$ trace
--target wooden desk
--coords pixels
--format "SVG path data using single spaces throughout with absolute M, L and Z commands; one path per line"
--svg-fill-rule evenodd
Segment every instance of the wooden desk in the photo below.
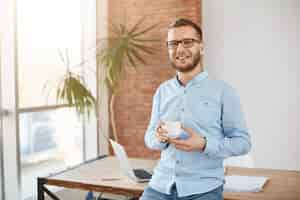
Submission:
M 106 192 L 116 194 L 125 195 L 131 197 L 139 197 L 148 183 L 137 183 L 122 174 L 120 170 L 118 160 L 114 157 L 107 157 L 95 160 L 91 162 L 86 163 L 77 167 L 73 169 L 67 170 L 61 173 L 47 177 L 43 178 L 38 178 L 38 200 L 44 200 L 44 192 L 54 199 L 59 199 L 45 187 L 47 185 L 60 186 L 65 188 L 78 189 L 90 191 L 101 192 Z M 148 169 L 152 170 L 156 164 L 157 160 L 134 159 L 130 159 L 132 167 L 137 168 L 141 168 Z M 110 179 L 112 178 L 120 180 L 105 181 L 102 179 Z
M 44 200 L 44 192 L 54 199 L 59 199 L 47 189 L 46 185 L 60 186 L 60 187 L 99 192 L 105 192 L 124 195 L 132 197 L 139 197 L 142 193 L 147 184 L 148 183 L 137 183 L 127 178 L 126 176 L 122 175 L 119 169 L 119 163 L 115 157 L 107 157 L 89 162 L 72 169 L 44 178 L 38 178 L 38 200 Z M 252 199 L 259 200 L 300 200 L 300 171 L 291 171 L 247 168 L 229 167 L 227 169 L 227 174 L 249 175 L 258 176 L 265 176 L 270 179 L 265 186 L 263 192 L 253 193 L 229 193 L 225 192 L 224 195 L 225 200 L 248 200 Z M 131 163 L 134 168 L 139 168 L 152 169 L 156 164 L 156 160 L 134 159 L 130 159 Z M 113 178 L 116 180 L 108 180 Z
M 270 178 L 265 185 L 262 192 L 252 193 L 231 193 L 225 192 L 223 197 L 227 200 L 254 200 L 252 199 L 259 200 L 300 200 L 300 171 L 275 170 L 267 169 L 248 168 L 230 167 L 226 167 L 226 175 L 230 175 L 234 174 L 237 175 L 260 176 L 264 176 Z

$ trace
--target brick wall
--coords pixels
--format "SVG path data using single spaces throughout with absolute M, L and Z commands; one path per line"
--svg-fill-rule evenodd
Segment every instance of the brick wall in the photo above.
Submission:
M 154 158 L 159 156 L 159 152 L 152 151 L 146 148 L 144 142 L 144 135 L 150 118 L 152 103 L 152 97 L 156 89 L 161 82 L 174 76 L 174 71 L 169 64 L 167 52 L 165 45 L 167 30 L 167 25 L 173 20 L 178 17 L 183 17 L 191 19 L 200 24 L 200 0 L 162 0 L 158 1 L 140 0 L 108 0 L 108 20 L 116 22 L 120 20 L 126 20 L 129 25 L 137 21 L 142 16 L 146 15 L 150 16 L 146 20 L 146 25 L 157 23 L 159 24 L 156 30 L 152 31 L 151 36 L 158 37 L 162 40 L 156 47 L 158 50 L 157 55 L 146 59 L 148 64 L 146 67 L 139 63 L 139 70 L 128 69 L 126 75 L 121 85 L 120 90 L 116 98 L 115 111 L 116 109 L 116 120 L 118 135 L 120 143 L 124 145 L 129 155 L 133 157 L 150 157 Z

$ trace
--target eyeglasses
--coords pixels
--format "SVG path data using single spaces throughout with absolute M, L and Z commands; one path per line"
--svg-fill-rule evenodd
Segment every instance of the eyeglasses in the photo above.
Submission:
M 200 41 L 195 39 L 189 38 L 187 39 L 177 40 L 167 41 L 167 45 L 168 49 L 175 49 L 180 45 L 178 44 L 182 43 L 182 46 L 185 48 L 191 48 L 194 44 L 195 42 L 200 43 Z

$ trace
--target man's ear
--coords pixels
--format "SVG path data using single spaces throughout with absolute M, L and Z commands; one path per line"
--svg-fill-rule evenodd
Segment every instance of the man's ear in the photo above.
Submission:
M 204 55 L 204 47 L 203 43 L 200 43 L 200 55 Z

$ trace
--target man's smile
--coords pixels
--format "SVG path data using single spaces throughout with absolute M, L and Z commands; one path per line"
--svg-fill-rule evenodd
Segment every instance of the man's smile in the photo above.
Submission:
M 191 57 L 189 56 L 176 56 L 176 60 L 180 62 L 184 62 Z

